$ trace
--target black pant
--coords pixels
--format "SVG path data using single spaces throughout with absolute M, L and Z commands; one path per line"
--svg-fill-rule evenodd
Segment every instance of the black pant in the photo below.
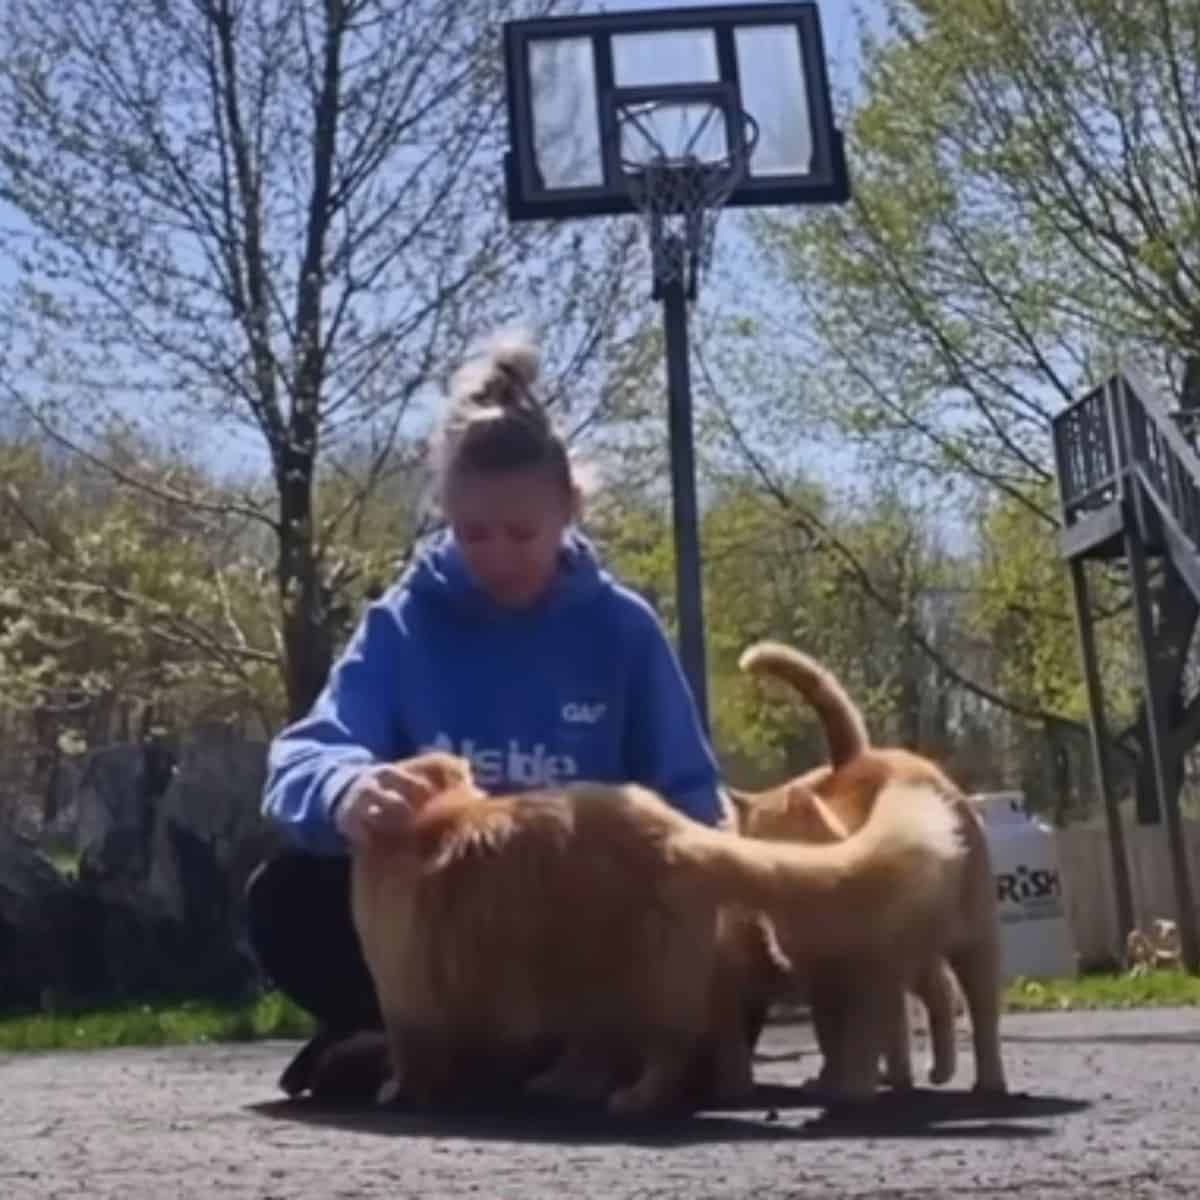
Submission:
M 287 850 L 261 864 L 250 877 L 246 889 L 248 934 L 261 968 L 277 989 L 314 1017 L 325 1030 L 340 1032 L 383 1028 L 373 984 L 352 921 L 349 884 L 349 858 L 318 856 L 296 850 Z

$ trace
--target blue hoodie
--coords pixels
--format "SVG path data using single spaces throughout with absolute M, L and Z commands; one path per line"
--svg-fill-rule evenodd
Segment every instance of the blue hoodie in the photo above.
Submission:
M 270 746 L 263 812 L 310 852 L 337 854 L 347 848 L 331 817 L 331 806 L 365 766 L 439 748 L 468 757 L 479 786 L 493 792 L 527 789 L 575 779 L 599 782 L 637 782 L 654 789 L 682 811 L 709 825 L 720 820 L 718 769 L 677 659 L 651 606 L 601 570 L 587 540 L 572 532 L 565 538 L 557 577 L 539 602 L 523 611 L 500 608 L 473 582 L 451 533 L 437 537 L 386 595 L 370 605 L 309 714 L 281 731 Z

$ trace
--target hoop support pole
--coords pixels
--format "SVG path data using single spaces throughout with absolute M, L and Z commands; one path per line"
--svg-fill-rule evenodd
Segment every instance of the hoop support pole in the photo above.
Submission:
M 688 293 L 694 295 L 694 270 L 690 272 L 690 286 L 684 283 L 683 263 L 679 262 L 669 278 L 655 281 L 655 296 L 663 305 L 668 394 L 668 414 L 679 650 L 683 670 L 689 682 L 704 731 L 709 732 L 698 500 L 696 486 L 687 318 Z M 661 249 L 663 254 L 685 256 L 688 252 L 678 235 L 671 235 Z

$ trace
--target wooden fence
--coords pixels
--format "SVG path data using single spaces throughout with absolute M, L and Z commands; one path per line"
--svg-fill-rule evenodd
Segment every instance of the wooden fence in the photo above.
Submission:
M 1057 847 L 1064 890 L 1077 953 L 1081 966 L 1121 959 L 1127 930 L 1118 930 L 1108 837 L 1104 828 L 1078 827 L 1057 830 Z M 1136 924 L 1144 929 L 1157 917 L 1177 918 L 1173 873 L 1165 828 L 1126 824 L 1125 833 Z M 1200 822 L 1184 821 L 1193 882 L 1200 888 Z

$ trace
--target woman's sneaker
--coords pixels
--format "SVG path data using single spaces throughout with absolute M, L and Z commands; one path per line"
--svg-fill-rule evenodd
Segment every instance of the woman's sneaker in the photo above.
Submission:
M 315 1034 L 299 1051 L 280 1076 L 279 1087 L 292 1098 L 308 1092 L 313 1099 L 344 1102 L 374 1102 L 383 1084 L 392 1075 L 386 1035 L 378 1030 L 340 1031 L 322 1030 Z

